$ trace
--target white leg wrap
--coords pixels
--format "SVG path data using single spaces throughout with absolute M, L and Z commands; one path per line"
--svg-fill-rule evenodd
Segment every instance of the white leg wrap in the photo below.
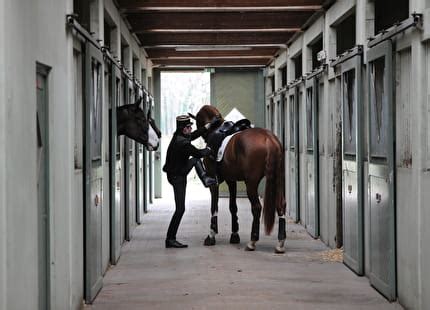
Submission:
M 210 229 L 210 233 L 209 234 L 211 238 L 214 238 L 216 235 L 215 231 L 212 229 Z
M 278 241 L 278 247 L 277 245 L 275 249 L 276 253 L 285 253 L 285 249 L 284 244 L 285 246 L 285 240 L 282 240 Z
M 250 241 L 247 246 L 249 248 L 253 250 L 256 248 L 255 243 L 256 245 L 256 241 Z

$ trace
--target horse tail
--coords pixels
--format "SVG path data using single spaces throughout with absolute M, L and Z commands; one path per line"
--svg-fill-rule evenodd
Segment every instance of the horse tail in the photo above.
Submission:
M 270 234 L 273 228 L 275 219 L 275 210 L 281 210 L 283 204 L 285 203 L 283 194 L 284 190 L 284 182 L 283 178 L 284 172 L 284 160 L 282 150 L 272 139 L 268 139 L 266 143 L 268 152 L 267 151 L 265 173 L 266 180 L 263 213 L 266 234 Z

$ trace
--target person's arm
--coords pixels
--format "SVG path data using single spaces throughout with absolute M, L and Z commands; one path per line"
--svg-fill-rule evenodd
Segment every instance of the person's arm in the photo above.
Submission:
M 192 141 L 200 137 L 207 129 L 204 127 L 202 127 L 190 133 L 190 137 Z
M 191 133 L 191 140 L 194 140 L 201 136 L 204 133 L 210 129 L 218 126 L 222 123 L 222 119 L 219 117 L 214 117 L 210 122 L 206 124 L 202 127 Z
M 212 153 L 211 149 L 207 148 L 202 149 L 198 149 L 195 147 L 190 143 L 189 142 L 187 143 L 184 142 L 181 147 L 183 152 L 187 155 L 190 156 L 197 158 L 201 158 L 209 155 Z

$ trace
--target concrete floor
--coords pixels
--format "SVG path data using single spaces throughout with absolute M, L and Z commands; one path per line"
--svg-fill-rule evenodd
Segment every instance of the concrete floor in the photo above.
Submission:
M 286 254 L 277 256 L 273 251 L 276 241 L 276 233 L 266 237 L 261 226 L 261 235 L 255 252 L 245 252 L 244 247 L 250 236 L 251 216 L 250 207 L 247 199 L 238 199 L 241 245 L 229 245 L 230 225 L 230 218 L 227 199 L 220 199 L 219 230 L 216 247 L 203 247 L 203 240 L 207 236 L 210 218 L 209 193 L 200 186 L 196 188 L 191 184 L 187 192 L 187 208 L 178 233 L 178 240 L 190 244 L 188 249 L 164 249 L 165 235 L 170 218 L 173 212 L 173 199 L 170 191 L 165 199 L 155 201 L 143 219 L 143 224 L 136 229 L 132 241 L 123 246 L 121 258 L 118 265 L 112 267 L 105 275 L 103 288 L 92 306 L 85 306 L 92 309 L 293 309 L 374 309 L 403 309 L 398 303 L 390 303 L 370 286 L 367 278 L 357 276 L 341 263 L 323 259 L 329 249 L 321 241 L 312 239 L 302 227 L 293 223 L 288 223 Z M 277 225 L 273 231 L 277 233 Z

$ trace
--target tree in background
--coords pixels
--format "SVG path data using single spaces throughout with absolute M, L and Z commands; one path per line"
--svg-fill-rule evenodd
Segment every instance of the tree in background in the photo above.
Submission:
M 175 119 L 177 115 L 184 114 L 189 112 L 196 114 L 201 107 L 206 104 L 210 104 L 210 73 L 204 72 L 161 72 L 161 112 L 162 110 L 161 129 L 162 133 L 166 135 L 171 135 L 175 130 L 176 124 Z

